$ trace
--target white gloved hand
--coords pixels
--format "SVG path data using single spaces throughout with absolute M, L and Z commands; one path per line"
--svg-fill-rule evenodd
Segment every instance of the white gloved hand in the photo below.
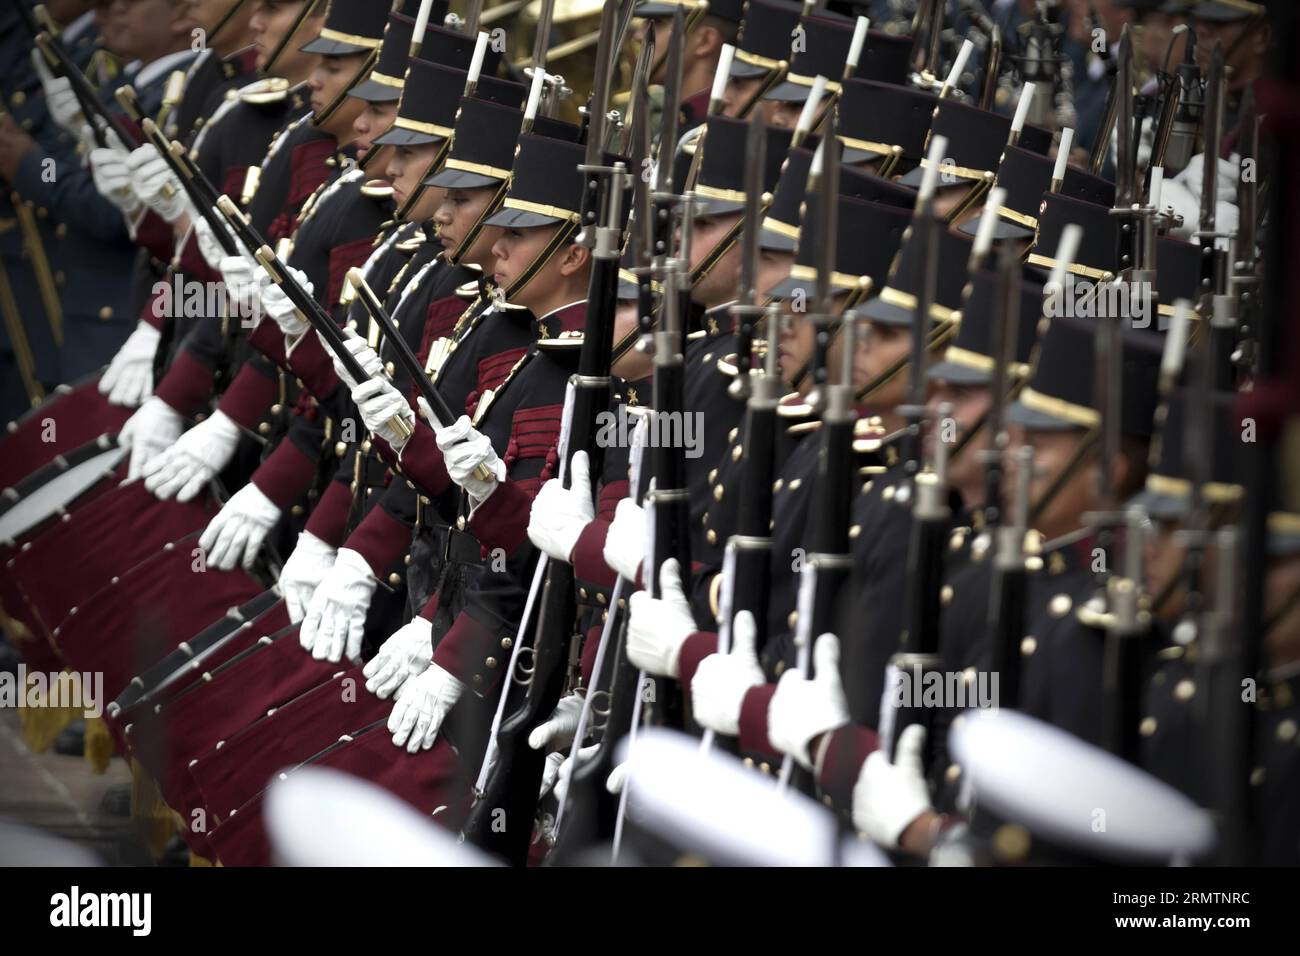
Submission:
M 286 608 L 291 622 L 296 623 L 303 621 L 315 590 L 335 563 L 336 549 L 309 532 L 304 531 L 299 534 L 296 546 L 282 567 L 278 585 L 286 604 Z
M 199 494 L 208 484 L 231 460 L 239 443 L 240 427 L 219 409 L 206 419 L 180 437 L 165 451 L 146 463 L 143 472 L 146 488 L 162 501 L 175 497 L 178 502 L 187 502 Z
M 674 559 L 668 559 L 662 565 L 659 576 L 661 598 L 653 598 L 645 591 L 637 591 L 630 598 L 627 643 L 627 656 L 635 666 L 654 676 L 677 677 L 681 647 L 697 628 L 681 584 L 679 563 Z
M 539 792 L 539 800 L 543 799 L 554 789 L 559 779 L 561 768 L 567 760 L 568 755 L 561 751 L 556 751 L 547 755 L 544 765 L 543 775 Z
M 138 406 L 151 394 L 153 386 L 153 363 L 161 333 L 146 321 L 140 320 L 133 331 L 116 353 L 98 383 L 99 393 L 107 395 L 110 404 L 128 407 Z
M 359 658 L 363 639 L 366 615 L 377 581 L 368 563 L 357 551 L 345 547 L 339 549 L 333 566 L 325 575 L 313 594 L 299 632 L 301 646 L 310 652 L 315 659 L 339 662 L 344 655 L 353 662 Z
M 261 298 L 262 308 L 279 326 L 287 338 L 296 339 L 310 328 L 310 324 L 296 309 L 280 285 L 271 282 L 262 287 Z M 287 271 L 309 296 L 313 293 L 313 286 L 305 273 L 298 269 L 286 266 Z
M 345 327 L 341 330 L 345 347 L 356 359 L 370 380 L 384 375 L 384 365 L 378 355 L 368 344 L 366 340 L 352 329 Z M 331 358 L 336 375 L 352 390 L 356 389 L 360 383 L 354 380 L 337 356 L 322 338 L 322 344 Z
M 572 754 L 565 752 L 558 752 L 549 756 L 544 774 L 549 771 L 552 758 L 560 757 L 556 767 L 554 780 L 550 781 L 551 787 L 547 787 L 547 781 L 544 775 L 543 786 L 540 796 L 544 796 L 553 787 L 557 804 L 563 804 L 570 782 L 573 765 Z M 598 750 L 598 745 L 593 744 L 579 749 L 578 756 L 578 764 L 581 765 L 594 756 Z
M 400 453 L 408 440 L 408 435 L 399 434 L 393 423 L 396 418 L 404 419 L 413 427 L 415 420 L 414 412 L 405 396 L 385 378 L 379 376 L 368 380 L 353 389 L 351 394 L 366 427 L 373 434 L 387 442 L 394 451 Z
M 749 689 L 765 683 L 765 677 L 756 654 L 756 626 L 751 612 L 741 611 L 735 617 L 732 627 L 732 649 L 728 654 L 715 653 L 704 658 L 697 669 L 690 686 L 692 713 L 699 724 L 720 734 L 734 736 L 739 733 L 739 722 L 743 700 Z
M 878 844 L 887 848 L 896 848 L 903 833 L 918 816 L 932 809 L 929 792 L 924 775 L 922 756 L 926 735 L 925 727 L 915 723 L 904 729 L 898 739 L 896 759 L 892 764 L 880 749 L 869 755 L 854 786 L 852 798 L 852 817 L 855 826 Z
M 645 553 L 646 518 L 644 509 L 629 497 L 618 501 L 613 520 L 607 533 L 603 549 L 603 556 L 607 565 L 628 581 L 635 582 L 642 566 Z
M 443 453 L 444 465 L 451 480 L 464 489 L 478 504 L 486 499 L 500 482 L 506 479 L 506 467 L 497 455 L 489 439 L 472 426 L 468 417 L 463 414 L 456 422 L 445 428 L 435 429 L 438 447 Z M 485 481 L 473 474 L 480 464 L 486 464 L 494 476 L 492 480 Z
M 1182 219 L 1182 226 L 1171 231 L 1173 235 L 1194 240 L 1199 227 L 1200 209 L 1203 187 L 1202 181 L 1205 153 L 1193 155 L 1186 168 L 1176 176 L 1164 182 L 1161 193 L 1161 211 L 1171 211 Z M 1229 160 L 1219 159 L 1217 169 L 1216 231 L 1234 233 L 1239 221 L 1239 211 L 1236 204 L 1240 170 L 1240 158 L 1234 154 Z
M 617 795 L 621 793 L 625 784 L 630 764 L 630 761 L 624 761 L 613 768 L 606 780 L 606 791 L 612 795 Z
M 783 753 L 790 755 L 806 769 L 813 770 L 813 760 L 808 747 L 817 736 L 849 723 L 848 707 L 840 676 L 839 665 L 840 648 L 838 638 L 832 634 L 823 634 L 816 641 L 813 652 L 814 676 L 810 681 L 796 668 L 783 673 L 769 705 L 768 716 L 768 736 L 772 744 Z
M 152 143 L 145 143 L 128 154 L 127 165 L 130 172 L 132 190 L 143 203 L 168 223 L 175 222 L 188 212 L 189 202 L 182 185 L 171 168 Z
M 192 220 L 192 224 L 198 249 L 207 265 L 220 273 L 222 260 L 228 257 L 228 253 L 215 236 L 206 218 L 200 215 L 195 215 Z M 222 222 L 222 227 L 234 243 L 234 248 L 238 250 L 239 244 L 231 230 Z
M 577 728 L 584 701 L 584 695 L 577 693 L 571 693 L 560 699 L 549 718 L 532 730 L 527 741 L 533 750 L 541 750 L 548 747 L 566 749 L 572 744 Z
M 127 481 L 134 480 L 143 474 L 145 464 L 173 445 L 180 436 L 183 429 L 183 417 L 164 401 L 156 396 L 152 396 L 126 421 L 118 436 L 119 445 L 131 449 Z
M 399 693 L 386 726 L 393 735 L 393 744 L 412 753 L 431 748 L 446 716 L 463 693 L 465 685 L 437 664 L 432 663 L 424 672 L 406 682 Z
M 207 566 L 219 570 L 231 570 L 239 563 L 246 571 L 252 568 L 262 544 L 281 516 L 282 510 L 272 502 L 250 481 L 229 499 L 205 529 L 199 540 L 199 546 L 207 555 Z
M 91 149 L 88 156 L 94 184 L 97 190 L 127 216 L 133 216 L 143 207 L 140 199 L 136 196 L 131 184 L 131 174 L 126 149 L 112 146 Z M 107 135 L 113 143 L 120 143 L 110 131 Z
M 569 467 L 570 487 L 566 489 L 560 478 L 552 478 L 543 485 L 533 500 L 527 532 L 530 540 L 537 548 L 558 561 L 570 563 L 573 550 L 583 530 L 595 517 L 595 512 L 589 470 L 589 460 L 586 451 L 576 451 L 573 456 Z
M 35 70 L 43 88 L 47 107 L 52 117 L 59 126 L 72 135 L 78 135 L 80 128 L 86 121 L 79 102 L 72 88 L 71 81 L 66 77 L 55 77 L 40 49 L 32 49 L 32 58 Z
M 261 280 L 265 271 L 258 262 L 242 255 L 228 256 L 223 253 L 217 261 L 217 271 L 221 273 L 221 281 L 226 287 L 226 297 L 240 317 L 248 316 L 254 319 L 261 314 Z
M 384 700 L 399 691 L 406 681 L 424 672 L 431 664 L 433 651 L 432 640 L 432 622 L 424 618 L 417 616 L 395 632 L 382 644 L 377 654 L 364 666 L 363 675 L 367 678 L 366 690 Z

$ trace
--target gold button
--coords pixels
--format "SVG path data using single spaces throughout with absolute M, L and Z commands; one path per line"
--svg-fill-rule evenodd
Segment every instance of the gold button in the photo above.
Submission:
M 1032 636 L 1027 635 L 1021 640 L 1020 649 L 1023 656 L 1030 656 L 1036 651 L 1037 643 L 1036 638 Z
M 603 605 L 607 604 L 607 599 L 604 593 L 597 593 L 595 596 L 598 604 Z
M 792 492 L 798 489 L 802 485 L 802 480 L 796 478 L 789 483 L 789 487 Z
M 55 227 L 55 232 L 56 238 L 62 239 L 66 237 L 67 233 L 67 224 L 61 223 Z
M 718 469 L 713 467 L 708 474 L 708 481 L 711 482 L 715 481 L 718 473 Z
M 195 419 L 196 423 L 200 423 L 207 418 L 207 414 L 202 412 L 195 415 Z
M 1295 739 L 1297 734 L 1297 724 L 1295 720 L 1289 719 L 1285 719 L 1277 727 L 1276 734 L 1279 741 L 1285 742 L 1289 742 Z
M 466 521 L 464 515 L 458 517 L 457 522 L 457 526 L 458 530 L 464 530 L 466 525 Z
M 794 630 L 798 620 L 798 611 L 795 610 L 790 612 L 787 619 L 787 628 L 792 631 Z
M 397 586 L 401 583 L 401 575 L 396 572 L 391 572 L 388 578 L 390 585 Z
M 385 369 L 387 373 L 391 378 L 395 373 L 395 367 L 394 362 L 390 361 L 385 364 Z
M 861 489 L 861 493 L 865 495 L 869 493 L 873 486 L 874 482 L 873 480 L 869 480 L 864 482 Z
M 715 545 L 717 542 L 717 534 L 713 529 L 709 529 L 706 534 L 706 540 L 711 545 Z
M 513 639 L 510 637 L 506 637 L 501 640 L 501 647 L 506 650 L 509 650 L 513 645 Z
M 716 501 L 721 501 L 723 497 L 724 491 L 723 485 L 719 484 L 713 488 L 713 496 Z
M 258 425 L 258 429 L 257 429 L 260 434 L 265 435 L 269 433 L 271 429 L 270 423 L 263 422 Z
M 784 480 L 779 478 L 773 483 L 773 493 L 779 493 L 784 484 Z
M 581 600 L 588 600 L 588 592 L 586 588 L 579 587 L 579 596 Z
M 17 90 L 11 96 L 11 102 L 14 107 L 21 107 L 26 102 L 26 93 L 22 90 Z
M 729 432 L 727 438 L 728 442 L 734 442 L 738 434 L 738 427 L 733 427 Z
M 890 501 L 894 498 L 895 492 L 895 486 L 888 486 L 882 490 L 881 496 L 883 500 Z
M 1029 832 L 1025 827 L 1017 824 L 1004 824 L 998 828 L 993 837 L 994 854 L 1003 862 L 1014 862 L 1022 860 L 1027 856 L 1032 842 Z
M 959 529 L 950 534 L 949 544 L 950 550 L 957 551 L 963 547 L 966 537 L 966 533 L 964 529 Z
M 412 562 L 412 554 L 408 554 L 404 556 L 403 561 L 405 566 L 409 566 Z
M 1142 736 L 1149 737 L 1153 735 L 1157 728 L 1157 721 L 1155 717 L 1148 716 L 1141 721 L 1139 727 L 1139 731 Z
M 1180 681 L 1176 684 L 1172 695 L 1179 701 L 1187 701 L 1195 694 L 1195 682 L 1189 679 L 1185 679 Z
M 733 448 L 731 456 L 734 461 L 739 461 L 743 454 L 743 446 L 738 445 Z
M 351 493 L 355 495 L 357 491 L 358 487 L 358 482 L 354 481 L 350 483 L 350 489 Z
M 1049 612 L 1052 617 L 1057 618 L 1062 618 L 1068 613 L 1072 605 L 1072 600 L 1068 594 L 1062 593 L 1054 596 L 1049 603 Z
M 498 662 L 495 657 L 487 657 L 484 663 L 487 668 L 492 669 L 497 667 Z
M 755 765 L 754 764 L 753 758 L 745 757 L 743 760 L 744 767 L 751 768 Z
M 482 679 L 481 675 L 476 674 L 472 676 L 472 682 L 476 684 L 482 684 Z
M 283 405 L 280 403 L 276 403 L 271 406 L 270 412 L 274 415 L 280 415 L 283 411 Z
M 370 453 L 371 449 L 371 443 L 369 439 L 364 439 L 361 445 L 361 451 L 366 454 Z
M 1024 564 L 1026 571 L 1032 573 L 1036 573 L 1042 570 L 1043 566 L 1043 560 L 1040 556 L 1034 555 L 1026 558 Z
M 861 530 L 861 526 L 857 524 L 850 526 L 849 533 L 850 540 L 855 540 L 859 537 Z
M 65 273 L 61 270 L 56 271 L 54 276 L 56 284 L 61 286 L 65 284 L 66 278 Z
M 98 310 L 98 315 L 101 320 L 108 320 L 112 318 L 113 314 L 113 309 L 109 306 L 103 306 Z
M 786 666 L 784 661 L 778 661 L 774 668 L 774 675 L 779 678 L 784 671 Z
M 291 507 L 291 514 L 294 516 L 301 516 L 304 512 L 305 508 L 301 505 L 295 505 Z
M 342 457 L 346 454 L 347 446 L 345 442 L 340 441 L 336 443 L 334 450 L 337 457 Z
M 770 763 L 765 761 L 759 764 L 759 769 L 761 773 L 766 774 L 770 774 L 772 769 Z
M 951 784 L 956 782 L 961 777 L 961 769 L 960 765 L 954 763 L 949 765 L 946 770 L 944 775 L 947 782 Z
M 941 589 L 940 595 L 941 605 L 946 606 L 950 604 L 954 595 L 954 590 L 951 584 L 946 584 Z

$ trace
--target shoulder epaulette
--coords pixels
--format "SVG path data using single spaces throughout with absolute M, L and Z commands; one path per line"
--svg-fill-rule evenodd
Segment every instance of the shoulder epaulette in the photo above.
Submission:
M 240 100 L 251 105 L 266 105 L 282 102 L 288 98 L 290 87 L 289 81 L 281 77 L 266 77 L 255 81 L 241 88 L 238 93 Z

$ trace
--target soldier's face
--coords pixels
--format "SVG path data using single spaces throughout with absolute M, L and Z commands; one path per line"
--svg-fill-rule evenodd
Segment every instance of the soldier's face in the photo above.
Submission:
M 796 313 L 791 310 L 791 302 L 787 301 L 782 309 L 787 317 L 783 323 L 779 339 L 778 362 L 782 379 L 788 386 L 794 387 L 794 377 L 806 369 L 812 357 L 814 345 L 814 330 L 812 324 L 803 313 Z M 805 381 L 800 383 L 801 389 L 805 391 L 809 384 Z
M 947 405 L 946 418 L 932 418 L 925 434 L 925 452 L 932 460 L 937 440 L 946 441 L 950 450 L 982 423 L 990 408 L 992 390 L 984 384 L 961 384 L 938 379 L 931 381 L 931 391 L 928 406 L 936 415 Z M 985 464 L 979 460 L 979 453 L 988 448 L 988 428 L 979 428 L 962 448 L 961 453 L 948 458 L 948 482 L 961 494 L 968 505 L 981 504 Z
M 229 10 L 232 0 L 182 0 L 188 15 L 205 34 L 210 34 L 221 21 Z M 231 18 L 222 29 L 219 39 L 230 37 L 234 43 L 243 38 L 252 12 L 252 4 L 245 2 L 232 14 Z
M 189 18 L 186 6 L 167 0 L 113 0 L 109 14 L 115 28 L 122 31 L 114 52 L 148 61 L 181 48 L 180 44 L 188 44 L 191 29 L 197 25 Z
M 723 116 L 736 117 L 740 115 L 740 111 L 750 102 L 763 83 L 763 76 L 748 78 L 733 77 L 729 79 L 723 93 Z M 777 104 L 766 101 L 759 101 L 758 108 L 763 108 L 766 114 L 769 110 L 774 111 Z M 770 121 L 770 116 L 765 115 L 765 120 Z
M 760 250 L 758 266 L 755 279 L 757 292 L 761 298 L 765 291 L 771 289 L 788 277 L 794 262 L 794 253 L 765 249 Z
M 1164 592 L 1167 587 L 1177 582 L 1182 573 L 1185 550 L 1176 537 L 1179 525 L 1175 522 L 1156 521 L 1143 541 L 1143 568 L 1145 576 L 1144 585 L 1146 591 L 1153 599 Z M 1183 595 L 1180 589 L 1170 595 L 1163 604 L 1154 609 L 1158 616 L 1165 620 L 1177 619 L 1181 614 L 1184 606 Z
M 708 273 L 691 290 L 691 300 L 707 308 L 729 302 L 735 298 L 740 266 L 740 244 L 734 241 Z M 739 213 L 724 215 L 699 217 L 694 220 L 690 254 L 690 265 L 692 270 L 705 260 L 719 243 L 725 241 L 742 217 Z
M 1167 51 L 1171 69 L 1182 60 L 1185 52 L 1187 33 L 1182 33 L 1175 41 L 1171 52 L 1169 46 L 1173 31 L 1179 24 L 1185 22 L 1185 17 L 1153 12 L 1147 14 L 1141 25 L 1142 61 L 1149 65 L 1158 67 L 1164 65 Z
M 517 229 L 509 228 L 500 229 L 490 251 L 495 260 L 493 276 L 495 283 L 503 289 L 508 289 L 524 276 L 528 269 L 544 252 L 559 226 L 555 224 L 541 227 Z M 550 287 L 552 277 L 546 275 L 557 267 L 558 255 L 552 257 L 517 295 L 517 304 L 528 306 L 530 301 L 537 301 L 539 292 Z
M 1247 21 L 1220 23 L 1197 19 L 1194 24 L 1197 36 L 1196 61 L 1202 72 L 1208 72 L 1211 56 L 1216 43 L 1223 45 L 1226 65 L 1232 68 L 1228 85 L 1236 90 L 1258 74 L 1267 52 L 1269 37 L 1269 28 L 1262 24 L 1251 29 L 1248 36 Z
M 387 103 L 365 103 L 352 125 L 352 139 L 357 151 L 358 161 L 372 149 L 373 140 L 388 130 L 396 117 L 398 103 L 396 101 Z
M 365 60 L 365 55 L 359 53 L 340 56 L 322 56 L 310 76 L 309 81 L 311 107 L 318 114 L 342 97 L 341 101 L 325 120 L 317 125 L 321 130 L 332 135 L 342 143 L 350 141 L 353 125 L 365 105 L 356 98 L 343 96 Z
M 1013 446 L 1028 442 L 1034 449 L 1033 463 L 1035 474 L 1031 482 L 1031 505 L 1036 505 L 1073 459 L 1084 436 L 1082 429 L 1051 430 L 1026 430 L 1014 427 L 1011 432 Z M 1049 539 L 1079 528 L 1082 513 L 1093 508 L 1096 502 L 1097 466 L 1094 458 L 1084 465 L 1076 468 L 1040 512 L 1035 526 Z M 1017 469 L 1013 457 L 1007 468 L 1003 491 L 1004 497 L 1014 493 Z
M 876 382 L 898 363 L 906 359 L 911 349 L 912 335 L 910 327 L 868 321 L 864 334 L 858 336 L 854 365 L 854 388 L 860 390 Z M 904 368 L 885 382 L 870 391 L 864 398 L 864 403 L 871 414 L 880 416 L 889 430 L 894 430 L 899 420 L 894 409 L 906 400 L 909 380 L 908 369 Z
M 436 141 L 432 143 L 394 147 L 385 171 L 386 178 L 393 184 L 393 197 L 396 204 L 400 207 L 416 189 L 436 156 L 440 147 L 440 142 Z M 437 208 L 436 204 L 429 209 L 430 217 Z
M 459 248 L 489 205 L 496 192 L 496 186 L 470 189 L 447 189 L 433 217 L 439 228 L 439 239 L 444 249 L 451 252 Z M 462 254 L 461 261 L 487 269 L 493 265 L 492 251 L 497 231 L 494 227 L 486 227 L 479 232 L 469 249 Z
M 257 0 L 250 23 L 257 55 L 256 66 L 260 69 L 265 69 L 268 59 L 292 29 L 305 0 Z M 304 54 L 299 49 L 317 36 L 324 21 L 324 16 L 309 16 L 294 33 L 283 51 L 272 66 L 272 75 L 287 77 L 301 77 L 313 68 L 318 58 L 315 54 Z
M 796 126 L 804 106 L 802 102 L 769 101 L 764 101 L 765 120 L 774 127 L 793 130 Z

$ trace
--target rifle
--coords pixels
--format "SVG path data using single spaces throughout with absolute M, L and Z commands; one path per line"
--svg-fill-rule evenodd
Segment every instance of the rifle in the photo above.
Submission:
M 495 728 L 476 787 L 476 799 L 462 831 L 466 840 L 521 865 L 526 859 L 546 755 L 528 746 L 528 735 L 552 712 L 562 693 L 576 607 L 573 570 L 570 564 L 539 558 L 529 599 L 510 667 L 511 680 L 504 686 Z M 589 133 L 583 172 L 599 187 L 599 224 L 585 230 L 593 258 L 586 327 L 578 361 L 578 374 L 571 379 L 562 428 L 561 479 L 565 478 L 573 452 L 586 451 L 593 475 L 600 475 L 604 452 L 595 439 L 597 414 L 608 409 L 611 383 L 609 374 L 622 232 L 622 203 L 626 174 L 625 164 L 604 165 L 600 124 L 604 117 L 621 4 L 609 4 L 602 10 L 601 37 L 597 48 L 595 83 L 588 115 L 595 126 Z M 529 651 L 533 663 L 525 681 L 514 678 L 515 662 L 523 648 L 535 596 L 538 616 Z M 513 824 L 500 832 L 492 824 L 496 809 L 502 809 Z M 517 682 L 523 689 L 512 693 Z
M 1244 177 L 1239 189 L 1239 226 L 1234 244 L 1233 263 L 1230 287 L 1235 299 L 1235 311 L 1238 324 L 1244 335 L 1249 334 L 1250 339 L 1243 338 L 1241 366 L 1249 371 L 1253 365 L 1259 280 L 1257 273 L 1258 260 L 1256 248 L 1258 222 L 1259 188 L 1258 175 Z M 1244 129 L 1241 146 L 1243 169 L 1249 162 L 1258 169 L 1260 158 L 1259 130 L 1260 122 L 1253 87 L 1247 87 L 1242 97 L 1242 125 Z
M 1217 227 L 1218 164 L 1222 133 L 1226 87 L 1225 63 L 1222 47 L 1216 44 L 1212 54 L 1206 84 L 1206 104 L 1204 126 L 1204 157 L 1200 215 L 1197 236 L 1202 252 L 1202 288 L 1207 290 L 1202 297 L 1199 310 L 1205 327 L 1209 333 L 1209 346 L 1213 371 L 1212 387 L 1217 390 L 1231 390 L 1234 385 L 1233 366 L 1236 332 L 1233 310 L 1234 305 L 1229 286 L 1230 261 L 1227 251 L 1218 247 L 1218 239 L 1227 237 Z

